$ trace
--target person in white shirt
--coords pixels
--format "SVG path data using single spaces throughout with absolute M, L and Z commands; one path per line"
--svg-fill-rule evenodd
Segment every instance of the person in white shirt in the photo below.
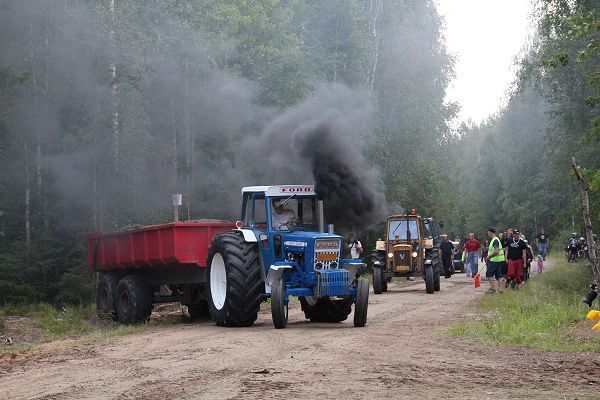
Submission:
M 353 233 L 349 233 L 348 235 L 346 244 L 350 250 L 351 259 L 358 259 L 363 251 L 362 245 L 360 241 L 358 241 L 355 234 Z
M 274 230 L 287 230 L 294 226 L 298 222 L 295 214 L 292 210 L 284 208 L 283 201 L 279 200 L 273 200 L 272 226 Z

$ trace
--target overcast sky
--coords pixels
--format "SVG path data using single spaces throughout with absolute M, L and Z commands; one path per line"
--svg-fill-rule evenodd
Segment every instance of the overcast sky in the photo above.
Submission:
M 448 49 L 456 58 L 455 72 L 456 78 L 448 89 L 447 100 L 459 102 L 461 109 L 459 119 L 465 121 L 470 119 L 476 122 L 480 122 L 498 110 L 513 79 L 516 70 L 514 60 L 524 46 L 528 34 L 532 31 L 529 25 L 530 0 L 438 0 L 438 10 L 445 20 L 447 45 Z

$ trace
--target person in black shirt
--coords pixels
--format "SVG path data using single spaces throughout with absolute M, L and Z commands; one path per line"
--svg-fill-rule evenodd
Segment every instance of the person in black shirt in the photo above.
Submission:
M 546 259 L 550 242 L 548 234 L 546 233 L 545 232 L 544 228 L 540 228 L 539 232 L 537 236 L 536 241 L 538 252 L 538 254 L 542 255 L 543 261 L 546 261 Z
M 451 241 L 448 240 L 448 235 L 444 234 L 442 237 L 442 241 L 439 247 L 441 251 L 442 262 L 444 268 L 445 278 L 450 278 L 453 272 L 453 254 L 454 246 Z
M 513 233 L 513 237 L 507 241 L 508 247 L 506 252 L 508 267 L 507 277 L 511 284 L 515 289 L 518 289 L 522 281 L 524 266 L 526 264 L 527 254 L 527 245 L 520 237 L 520 231 L 515 229 Z

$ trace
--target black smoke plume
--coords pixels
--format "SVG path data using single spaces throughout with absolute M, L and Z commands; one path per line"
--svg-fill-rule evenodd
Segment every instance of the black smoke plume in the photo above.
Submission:
M 317 194 L 324 201 L 327 220 L 342 229 L 363 229 L 380 221 L 386 213 L 384 195 L 378 172 L 364 157 L 365 139 L 372 108 L 368 97 L 364 94 L 340 85 L 326 85 L 317 90 L 315 94 L 300 104 L 291 108 L 272 121 L 258 138 L 250 139 L 243 147 L 259 162 L 254 166 L 258 176 L 268 180 L 267 184 L 291 184 L 314 183 Z

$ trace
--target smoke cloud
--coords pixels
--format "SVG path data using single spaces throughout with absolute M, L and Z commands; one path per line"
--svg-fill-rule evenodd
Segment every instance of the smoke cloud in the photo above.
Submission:
M 365 228 L 379 221 L 385 214 L 385 198 L 378 171 L 368 163 L 364 155 L 365 141 L 364 137 L 371 118 L 372 106 L 367 95 L 341 85 L 323 85 L 311 97 L 272 120 L 259 137 L 247 140 L 244 146 L 255 161 L 254 169 L 262 172 L 262 178 L 269 183 L 295 184 L 314 183 L 317 194 L 325 203 L 325 209 L 328 221 L 343 229 Z

